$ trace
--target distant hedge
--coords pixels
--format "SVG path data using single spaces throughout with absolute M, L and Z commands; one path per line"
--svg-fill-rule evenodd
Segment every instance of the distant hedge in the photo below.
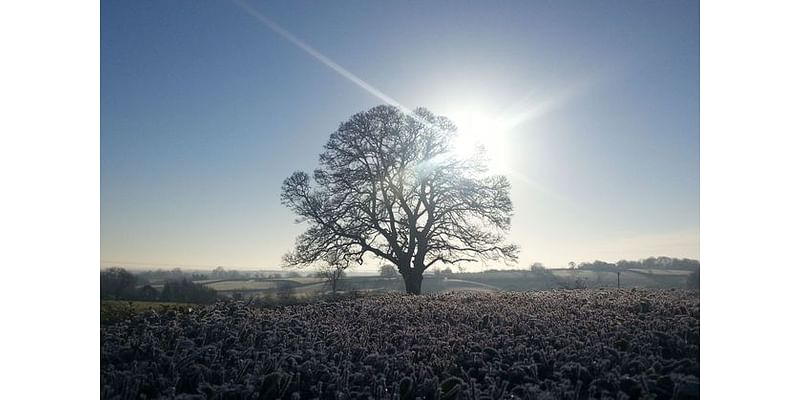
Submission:
M 184 278 L 180 280 L 170 280 L 165 283 L 160 295 L 160 300 L 167 302 L 178 302 L 204 304 L 210 304 L 215 302 L 218 296 L 216 291 L 203 285 L 196 284 Z

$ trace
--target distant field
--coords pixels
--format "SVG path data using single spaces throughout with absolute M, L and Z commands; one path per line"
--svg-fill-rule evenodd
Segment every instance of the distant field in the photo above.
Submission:
M 673 276 L 686 276 L 690 275 L 692 271 L 688 270 L 678 270 L 656 269 L 631 269 L 630 271 L 656 275 Z
M 292 282 L 303 285 L 309 284 L 320 283 L 326 281 L 324 280 L 326 279 L 322 278 L 299 277 L 295 278 L 288 278 L 284 279 L 285 281 Z
M 254 290 L 265 290 L 277 288 L 277 283 L 273 281 L 238 280 L 225 280 L 206 284 L 207 287 L 212 288 L 218 291 Z
M 193 281 L 194 283 L 207 285 L 210 284 L 223 281 L 226 279 L 210 279 L 208 280 L 197 280 Z
M 202 280 L 194 281 L 194 283 L 204 285 L 217 291 L 224 295 L 229 295 L 233 293 L 240 292 L 244 294 L 256 294 L 260 292 L 274 292 L 280 290 L 300 290 L 307 291 L 306 287 L 313 287 L 325 282 L 323 278 L 288 278 L 286 279 L 244 279 L 238 280 L 226 279 Z M 156 288 L 162 285 L 155 285 Z
M 588 288 L 616 288 L 618 283 L 617 272 L 559 269 L 552 269 L 545 272 L 515 271 L 496 271 L 480 273 L 466 273 L 443 276 L 426 275 L 423 281 L 422 288 L 425 293 L 456 291 L 496 291 L 513 290 L 517 291 L 583 287 Z M 288 278 L 279 279 L 217 280 L 195 281 L 228 296 L 237 293 L 247 296 L 261 295 L 274 296 L 278 295 L 291 298 L 302 297 L 306 298 L 331 292 L 330 286 L 323 278 Z M 660 270 L 638 269 L 621 272 L 618 282 L 622 288 L 684 288 L 690 271 L 680 270 Z M 404 292 L 404 285 L 401 277 L 387 278 L 372 276 L 356 276 L 344 278 L 338 283 L 338 290 L 342 292 L 356 291 L 363 292 Z

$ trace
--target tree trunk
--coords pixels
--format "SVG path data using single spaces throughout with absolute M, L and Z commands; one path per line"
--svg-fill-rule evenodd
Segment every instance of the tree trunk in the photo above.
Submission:
M 407 293 L 416 295 L 421 294 L 422 273 L 412 270 L 407 273 L 403 275 L 404 280 Z

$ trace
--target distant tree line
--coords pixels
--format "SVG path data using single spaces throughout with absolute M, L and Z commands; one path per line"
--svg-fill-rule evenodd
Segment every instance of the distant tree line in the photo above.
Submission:
M 700 262 L 695 259 L 663 257 L 650 257 L 636 261 L 623 260 L 613 263 L 598 260 L 580 263 L 570 262 L 566 268 L 570 273 L 566 276 L 560 276 L 553 273 L 554 270 L 564 268 L 549 268 L 539 262 L 532 263 L 528 269 L 503 270 L 495 269 L 488 269 L 481 272 L 461 273 L 456 274 L 466 279 L 476 279 L 483 274 L 518 272 L 524 272 L 526 277 L 551 281 L 564 288 L 578 288 L 587 287 L 588 282 L 578 274 L 581 271 L 608 272 L 617 274 L 617 284 L 619 285 L 621 275 L 627 271 L 636 270 L 641 273 L 647 273 L 647 270 L 682 270 L 691 272 L 686 278 L 685 286 L 690 289 L 700 289 Z
M 578 269 L 597 271 L 602 271 L 617 272 L 619 279 L 620 272 L 628 270 L 678 270 L 693 271 L 687 276 L 686 283 L 686 288 L 700 290 L 700 264 L 699 260 L 684 258 L 663 257 L 651 257 L 635 261 L 621 260 L 614 264 L 597 260 L 590 263 L 582 263 L 577 265 Z M 574 268 L 575 263 L 570 263 L 571 268 Z
M 700 268 L 700 262 L 695 259 L 663 257 L 651 257 L 635 261 L 625 260 L 621 260 L 614 264 L 597 260 L 589 263 L 582 263 L 578 264 L 577 268 L 581 269 L 606 271 L 613 270 L 646 269 L 686 270 L 693 271 Z
M 301 274 L 295 271 L 291 271 L 283 273 L 265 273 L 261 271 L 247 271 L 227 270 L 223 267 L 219 266 L 210 272 L 210 278 L 206 279 L 221 280 L 231 280 L 254 279 L 271 279 L 294 278 L 301 277 Z
M 167 270 L 160 269 L 137 272 L 135 275 L 140 285 L 145 284 L 159 283 L 171 280 L 176 280 L 187 279 L 192 281 L 203 280 L 208 280 L 210 276 L 206 273 L 190 272 L 181 271 L 181 268 L 173 268 L 175 269 Z
M 226 270 L 222 267 L 218 265 L 210 274 L 210 279 L 220 279 L 233 280 L 242 279 L 246 277 L 241 273 L 236 270 Z
M 124 300 L 147 301 L 181 302 L 205 304 L 213 303 L 217 298 L 217 292 L 213 289 L 195 283 L 186 277 L 180 277 L 176 279 L 166 278 L 161 292 L 150 284 L 142 284 L 150 281 L 144 280 L 123 268 L 113 267 L 102 270 L 100 274 L 100 298 L 106 300 Z
M 171 280 L 175 281 L 185 279 L 191 281 L 214 280 L 232 280 L 255 279 L 272 279 L 293 278 L 300 277 L 299 273 L 295 271 L 291 271 L 284 273 L 266 273 L 262 271 L 240 271 L 231 269 L 227 270 L 223 266 L 219 266 L 210 271 L 184 271 L 180 268 L 174 268 L 169 270 L 161 269 L 143 271 L 135 273 L 139 285 L 150 284 L 159 284 Z
M 160 301 L 190 303 L 209 304 L 214 303 L 217 299 L 217 292 L 213 289 L 203 285 L 200 285 L 186 279 L 180 280 L 170 280 L 165 283 L 160 296 Z
M 569 262 L 566 269 L 616 272 L 622 270 L 638 269 L 655 270 L 678 270 L 695 271 L 700 269 L 700 263 L 698 260 L 683 258 L 659 257 L 650 257 L 636 261 L 626 260 L 621 260 L 613 263 L 597 260 L 590 262 L 577 263 L 573 262 Z M 550 267 L 546 266 L 540 262 L 534 262 L 526 269 L 487 269 L 480 272 L 455 272 L 448 268 L 438 271 L 434 270 L 436 275 L 447 275 L 454 274 L 470 275 L 484 273 L 510 272 L 515 271 L 522 272 L 545 273 L 551 269 L 559 269 L 556 267 Z M 396 272 L 392 265 L 385 265 L 380 267 L 379 275 L 385 277 L 390 277 L 395 276 Z
M 113 267 L 101 271 L 100 276 L 100 292 L 101 299 L 129 299 L 139 297 L 137 286 L 137 277 L 123 268 Z

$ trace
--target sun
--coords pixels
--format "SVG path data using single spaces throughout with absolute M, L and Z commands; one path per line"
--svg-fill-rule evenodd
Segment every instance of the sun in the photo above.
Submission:
M 506 172 L 508 157 L 508 142 L 506 124 L 502 120 L 487 113 L 472 109 L 462 109 L 449 115 L 450 119 L 456 124 L 457 128 L 454 145 L 454 151 L 458 157 L 468 158 L 476 154 L 480 146 L 484 147 L 488 160 L 489 172 L 496 173 Z

